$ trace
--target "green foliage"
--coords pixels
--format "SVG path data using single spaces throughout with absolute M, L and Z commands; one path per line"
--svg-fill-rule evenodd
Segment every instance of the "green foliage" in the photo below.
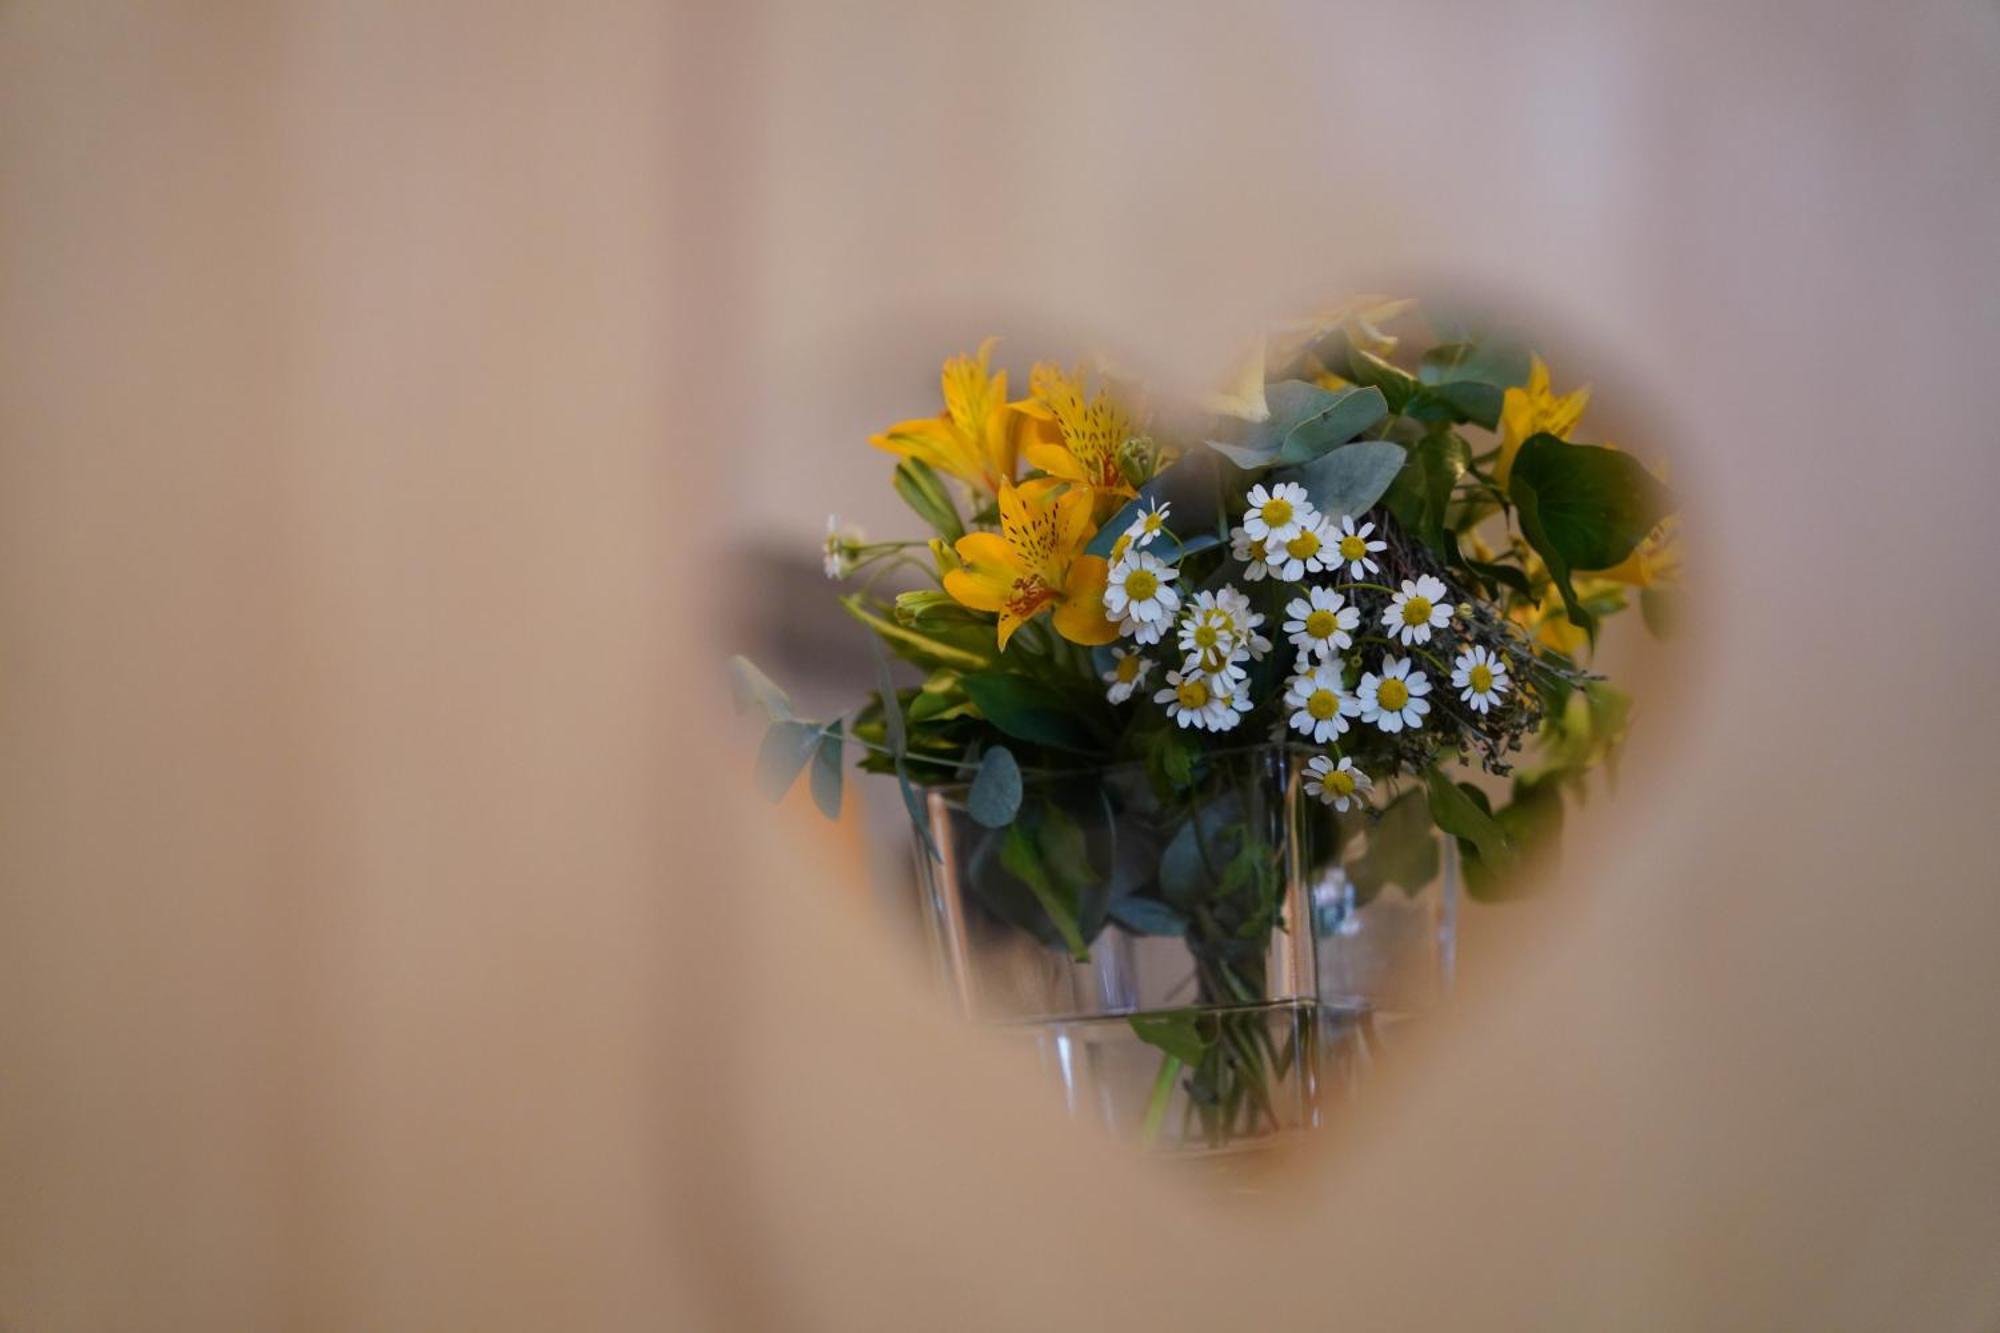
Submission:
M 1084 549 L 1090 554 L 1107 558 L 1118 537 L 1124 533 L 1142 510 L 1160 501 L 1172 505 L 1172 529 L 1183 542 L 1192 542 L 1199 534 L 1212 533 L 1219 538 L 1226 527 L 1221 502 L 1223 482 L 1219 457 L 1206 449 L 1194 449 L 1166 468 L 1161 469 L 1147 484 L 1139 488 L 1138 495 L 1107 519 Z
M 1140 1040 L 1189 1066 L 1201 1064 L 1213 1040 L 1204 1036 L 1201 1027 L 1201 1015 L 1197 1010 L 1188 1009 L 1132 1015 L 1129 1020 L 1133 1032 Z
M 1266 399 L 1270 414 L 1266 420 L 1250 424 L 1240 442 L 1210 441 L 1209 446 L 1245 470 L 1306 463 L 1353 439 L 1385 418 L 1388 407 L 1379 389 L 1350 387 L 1333 392 L 1302 380 L 1286 380 L 1266 387 Z
M 757 762 L 757 779 L 760 791 L 774 802 L 783 798 L 814 753 L 821 730 L 813 723 L 791 719 L 781 719 L 770 724 L 760 746 Z
M 960 684 L 982 716 L 1000 731 L 1018 740 L 1071 751 L 1089 751 L 1094 743 L 1088 715 L 1070 697 L 1037 679 L 1021 675 L 996 672 L 964 675 Z
M 793 710 L 788 695 L 746 657 L 737 654 L 729 659 L 732 693 L 737 711 L 741 713 L 754 706 L 761 710 L 769 721 L 792 718 Z
M 1671 510 L 1669 492 L 1631 455 L 1598 446 L 1574 445 L 1543 432 L 1523 443 L 1512 465 L 1507 492 L 1518 508 L 1522 534 L 1548 567 L 1572 623 L 1594 634 L 1598 617 L 1578 599 L 1573 582 L 1574 572 L 1612 568 L 1622 562 Z
M 1440 864 L 1437 843 L 1424 791 L 1413 787 L 1401 793 L 1382 812 L 1369 829 L 1365 852 L 1348 866 L 1348 872 L 1363 903 L 1375 896 L 1385 884 L 1395 884 L 1413 895 L 1436 878 Z
M 1076 961 L 1088 962 L 1088 946 L 1080 931 L 1078 915 L 1078 897 L 1073 885 L 1051 873 L 1036 842 L 1019 823 L 1007 827 L 1002 843 L 1001 860 L 1005 869 L 1030 890 Z
M 1384 441 L 1364 441 L 1336 448 L 1316 460 L 1273 476 L 1273 481 L 1302 483 L 1315 506 L 1331 517 L 1358 516 L 1378 502 L 1404 469 L 1409 457 L 1403 447 Z
M 815 803 L 825 817 L 837 820 L 842 810 L 843 788 L 843 751 L 844 747 L 843 724 L 836 719 L 819 739 L 814 755 L 811 774 L 811 790 Z
M 892 754 L 901 795 L 927 853 L 934 860 L 942 861 L 932 834 L 927 808 L 910 781 L 907 764 L 908 738 L 899 697 L 881 639 L 874 641 L 878 670 L 878 696 L 880 700 L 885 739 Z
M 974 820 L 989 828 L 1000 828 L 1012 823 L 1021 804 L 1023 787 L 1019 766 L 1010 750 L 997 745 L 984 754 L 969 790 L 967 801 L 968 812 Z
M 913 629 L 877 615 L 868 608 L 860 593 L 838 599 L 850 616 L 873 631 L 888 648 L 899 656 L 926 670 L 934 670 L 943 667 L 977 670 L 990 666 L 998 655 L 991 626 L 975 622 L 942 625 L 924 630 Z
M 964 535 L 965 528 L 951 495 L 933 469 L 918 459 L 906 458 L 897 465 L 893 479 L 894 488 L 917 515 L 946 541 L 952 542 Z
M 1453 491 L 1469 464 L 1470 450 L 1464 439 L 1448 429 L 1436 428 L 1425 434 L 1409 452 L 1408 462 L 1382 499 L 1402 527 L 1440 555 L 1456 544 L 1448 541 L 1445 519 Z
M 1476 788 L 1454 782 L 1434 766 L 1424 774 L 1431 817 L 1442 832 L 1469 842 L 1477 849 L 1479 857 L 1490 869 L 1502 870 L 1511 864 L 1514 850 L 1502 828 L 1483 805 L 1484 797 Z

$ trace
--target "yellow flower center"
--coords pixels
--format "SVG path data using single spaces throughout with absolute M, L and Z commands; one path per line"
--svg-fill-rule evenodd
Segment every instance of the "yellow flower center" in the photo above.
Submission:
M 1416 596 L 1410 598 L 1404 605 L 1402 617 L 1404 624 L 1410 626 L 1427 624 L 1432 614 L 1432 603 L 1424 597 Z
M 1202 623 L 1196 629 L 1193 636 L 1194 643 L 1203 650 L 1215 647 L 1218 642 L 1219 634 L 1216 626 L 1210 623 Z
M 1205 684 L 1198 678 L 1184 680 L 1177 688 L 1177 698 L 1180 705 L 1187 709 L 1199 709 L 1205 707 L 1209 700 L 1209 692 Z
M 1263 539 L 1256 539 L 1251 542 L 1248 549 L 1251 562 L 1262 563 L 1266 561 L 1268 557 L 1267 542 Z
M 1393 677 L 1384 679 L 1379 683 L 1376 696 L 1378 703 L 1382 708 L 1392 712 L 1402 710 L 1410 698 L 1408 687 L 1402 680 Z
M 1135 653 L 1119 659 L 1115 668 L 1116 679 L 1121 683 L 1130 683 L 1136 679 L 1144 659 Z
M 1309 698 L 1306 705 L 1306 711 L 1316 720 L 1326 720 L 1332 718 L 1338 711 L 1339 701 L 1337 696 L 1329 690 L 1321 689 L 1315 691 Z
M 1156 534 L 1164 530 L 1164 519 L 1158 511 L 1149 511 L 1143 517 L 1143 529 L 1148 534 Z
M 1322 609 L 1313 611 L 1305 620 L 1305 631 L 1309 637 L 1322 640 L 1332 637 L 1336 631 L 1338 624 L 1336 613 Z
M 1352 795 L 1356 789 L 1356 781 L 1351 771 L 1336 769 L 1329 772 L 1325 777 L 1322 784 L 1324 789 L 1342 797 Z
M 1489 667 L 1482 663 L 1473 666 L 1469 673 L 1469 682 L 1474 692 L 1482 694 L 1487 692 L 1491 689 L 1493 682 L 1493 672 Z
M 1123 557 L 1129 547 L 1131 539 L 1129 534 L 1122 534 L 1114 541 L 1110 554 L 1111 563 L 1115 563 Z
M 1318 534 L 1308 529 L 1300 532 L 1286 543 L 1287 553 L 1296 558 L 1305 559 L 1317 555 L 1321 548 L 1321 540 Z
M 1293 517 L 1293 507 L 1288 500 L 1281 498 L 1274 498 L 1267 501 L 1260 509 L 1260 515 L 1268 527 L 1275 528 L 1282 527 L 1290 523 Z
M 1346 535 L 1341 538 L 1338 544 L 1338 550 L 1343 558 L 1351 560 L 1362 559 L 1367 555 L 1367 547 L 1364 539 L 1357 535 Z
M 1134 601 L 1143 601 L 1151 599 L 1158 590 L 1158 578 L 1152 571 L 1143 569 L 1131 571 L 1126 577 L 1124 586 L 1128 597 Z

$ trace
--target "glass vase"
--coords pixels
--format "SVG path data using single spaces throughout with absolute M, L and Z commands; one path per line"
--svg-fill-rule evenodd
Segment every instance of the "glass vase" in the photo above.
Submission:
M 1453 863 L 1424 826 L 1432 857 L 1398 842 L 1417 828 L 1390 799 L 1384 817 L 1360 806 L 1338 813 L 1304 790 L 1312 748 L 1273 744 L 1203 753 L 1177 772 L 1160 763 L 1025 776 L 1020 810 L 1006 827 L 987 828 L 972 815 L 965 785 L 926 789 L 927 838 L 917 839 L 923 901 L 942 979 L 964 1014 L 1032 1042 L 1073 1114 L 1154 1152 L 1213 1153 L 1263 1146 L 1319 1124 L 1326 1069 L 1340 1088 L 1366 1063 L 1377 1009 L 1400 1013 L 1421 1009 L 1449 976 Z

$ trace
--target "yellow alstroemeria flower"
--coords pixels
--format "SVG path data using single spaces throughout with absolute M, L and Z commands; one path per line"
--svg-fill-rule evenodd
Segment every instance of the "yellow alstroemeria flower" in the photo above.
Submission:
M 1682 554 L 1679 518 L 1671 516 L 1640 542 L 1626 560 L 1606 570 L 1593 572 L 1593 577 L 1644 588 L 1677 582 L 1682 562 Z
M 1136 493 L 1119 468 L 1119 448 L 1136 432 L 1132 412 L 1101 387 L 1094 397 L 1088 397 L 1082 368 L 1067 373 L 1051 363 L 1037 363 L 1030 373 L 1030 399 L 1018 405 L 1020 410 L 1043 424 L 1043 429 L 1022 446 L 1024 460 L 1055 478 L 1074 482 L 1101 495 L 1130 497 Z
M 1590 392 L 1587 386 L 1565 395 L 1556 395 L 1551 391 L 1549 369 L 1539 356 L 1533 356 L 1528 385 L 1507 388 L 1504 394 L 1500 425 L 1501 443 L 1494 470 L 1495 481 L 1504 489 L 1508 483 L 1514 458 L 1527 439 L 1538 433 L 1547 433 L 1566 440 L 1579 421 L 1589 401 Z
M 946 410 L 939 416 L 902 422 L 869 440 L 874 447 L 920 461 L 941 472 L 957 477 L 982 493 L 994 494 L 1014 480 L 1019 444 L 1031 424 L 1019 411 L 1019 405 L 1006 402 L 1007 373 L 989 371 L 990 354 L 996 339 L 990 337 L 982 342 L 975 356 L 960 355 L 945 362 L 940 379 Z
M 1284 324 L 1259 341 L 1233 367 L 1224 388 L 1202 399 L 1203 406 L 1216 413 L 1259 423 L 1270 418 L 1265 386 L 1269 367 L 1287 368 L 1305 352 L 1302 377 L 1330 391 L 1348 387 L 1349 381 L 1329 369 L 1307 350 L 1338 328 L 1344 332 L 1351 345 L 1386 359 L 1394 350 L 1400 340 L 1380 328 L 1414 308 L 1413 300 L 1366 294 Z
M 1109 569 L 1103 558 L 1081 553 L 1093 532 L 1091 490 L 1052 479 L 1039 479 L 998 491 L 1000 532 L 971 532 L 956 542 L 955 553 L 962 566 L 944 572 L 944 587 L 956 601 L 975 610 L 998 612 L 998 644 L 1003 650 L 1016 630 L 1045 610 L 1053 609 L 1053 625 L 1066 640 L 1085 645 L 1105 645 L 1118 639 L 1118 628 L 1106 618 L 1102 602 Z

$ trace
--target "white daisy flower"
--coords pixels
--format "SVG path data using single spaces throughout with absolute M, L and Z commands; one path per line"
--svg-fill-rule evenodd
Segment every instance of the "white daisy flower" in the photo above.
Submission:
M 1218 650 L 1225 656 L 1232 652 L 1238 644 L 1236 621 L 1229 608 L 1219 604 L 1215 591 L 1204 590 L 1195 594 L 1181 614 L 1178 624 L 1178 645 L 1184 657 L 1191 659 L 1198 658 L 1212 650 Z
M 1160 643 L 1163 635 L 1172 625 L 1170 618 L 1153 621 L 1140 621 L 1129 619 L 1115 622 L 1121 634 L 1129 637 L 1137 644 L 1149 646 Z
M 1460 691 L 1460 699 L 1482 714 L 1500 702 L 1500 696 L 1507 692 L 1509 681 L 1505 659 L 1492 653 L 1484 646 L 1475 646 L 1455 658 L 1451 684 Z
M 1262 614 L 1254 612 L 1249 596 L 1232 585 L 1224 585 L 1216 594 L 1216 604 L 1229 615 L 1232 628 L 1239 642 L 1247 646 L 1253 659 L 1260 660 L 1271 650 L 1271 642 L 1255 631 L 1266 621 Z
M 1317 797 L 1337 811 L 1345 812 L 1353 805 L 1363 804 L 1366 796 L 1372 789 L 1372 781 L 1366 773 L 1354 767 L 1352 759 L 1344 756 L 1336 764 L 1330 756 L 1318 755 L 1307 764 L 1306 793 Z
M 1337 567 L 1339 562 L 1331 546 L 1331 525 L 1321 516 L 1314 514 L 1301 520 L 1297 530 L 1277 547 L 1271 569 L 1277 578 L 1294 583 L 1309 574 Z
M 1431 689 L 1427 676 L 1421 672 L 1412 672 L 1410 658 L 1387 657 L 1379 674 L 1364 672 L 1358 690 L 1361 718 L 1389 734 L 1408 728 L 1413 730 L 1422 728 L 1424 715 L 1430 711 L 1430 704 L 1424 697 Z
M 1239 526 L 1232 530 L 1232 554 L 1235 560 L 1244 566 L 1245 581 L 1261 581 L 1272 572 L 1267 562 L 1268 542 L 1263 538 L 1253 538 L 1245 528 Z
M 1375 531 L 1373 523 L 1363 523 L 1357 530 L 1353 517 L 1343 515 L 1338 530 L 1328 532 L 1338 559 L 1333 563 L 1348 562 L 1350 578 L 1358 579 L 1369 573 L 1378 572 L 1379 566 L 1371 554 L 1387 549 L 1387 542 L 1366 540 Z
M 1248 509 L 1242 526 L 1252 539 L 1260 538 L 1280 544 L 1293 535 L 1303 521 L 1315 514 L 1305 487 L 1298 483 L 1278 483 L 1266 488 L 1262 483 L 1252 488 L 1245 497 Z
M 1129 620 L 1147 624 L 1169 622 L 1179 605 L 1178 595 L 1169 585 L 1178 575 L 1178 570 L 1146 552 L 1132 552 L 1110 569 L 1103 598 L 1106 614 L 1114 621 Z
M 1214 732 L 1226 732 L 1234 729 L 1252 706 L 1241 680 L 1228 681 L 1210 677 L 1209 684 L 1217 704 L 1217 709 L 1209 724 L 1209 729 Z
M 1102 674 L 1102 678 L 1109 686 L 1107 697 L 1112 704 L 1121 704 L 1130 699 L 1134 692 L 1145 684 L 1153 663 L 1139 652 L 1119 646 L 1112 649 L 1114 664 L 1112 669 Z
M 1228 695 L 1219 693 L 1202 674 L 1168 671 L 1165 676 L 1166 688 L 1155 693 L 1154 701 L 1164 705 L 1169 716 L 1178 726 L 1207 730 L 1226 730 L 1235 725 L 1235 710 Z
M 1324 659 L 1332 656 L 1336 651 L 1353 645 L 1352 631 L 1358 628 L 1360 616 L 1358 608 L 1347 604 L 1341 594 L 1325 587 L 1314 587 L 1307 590 L 1307 597 L 1292 600 L 1286 607 L 1287 618 L 1282 627 L 1301 655 Z
M 1342 685 L 1340 661 L 1319 662 L 1310 670 L 1292 678 L 1285 698 L 1286 707 L 1291 710 L 1288 720 L 1290 726 L 1318 743 L 1323 743 L 1345 732 L 1349 726 L 1348 718 L 1361 711 L 1360 702 L 1346 693 Z
M 1404 645 L 1429 642 L 1433 629 L 1448 625 L 1452 613 L 1448 589 L 1440 580 L 1426 574 L 1415 580 L 1404 580 L 1381 617 L 1392 638 L 1399 637 Z
M 1232 689 L 1247 680 L 1247 664 L 1252 658 L 1248 645 L 1239 644 L 1228 650 L 1219 647 L 1209 648 L 1187 658 L 1182 668 L 1185 673 L 1204 675 L 1210 679 L 1211 685 L 1219 689 Z
M 1145 548 L 1156 538 L 1167 531 L 1166 522 L 1171 505 L 1170 501 L 1155 500 L 1151 508 L 1142 508 L 1120 539 L 1134 549 Z

